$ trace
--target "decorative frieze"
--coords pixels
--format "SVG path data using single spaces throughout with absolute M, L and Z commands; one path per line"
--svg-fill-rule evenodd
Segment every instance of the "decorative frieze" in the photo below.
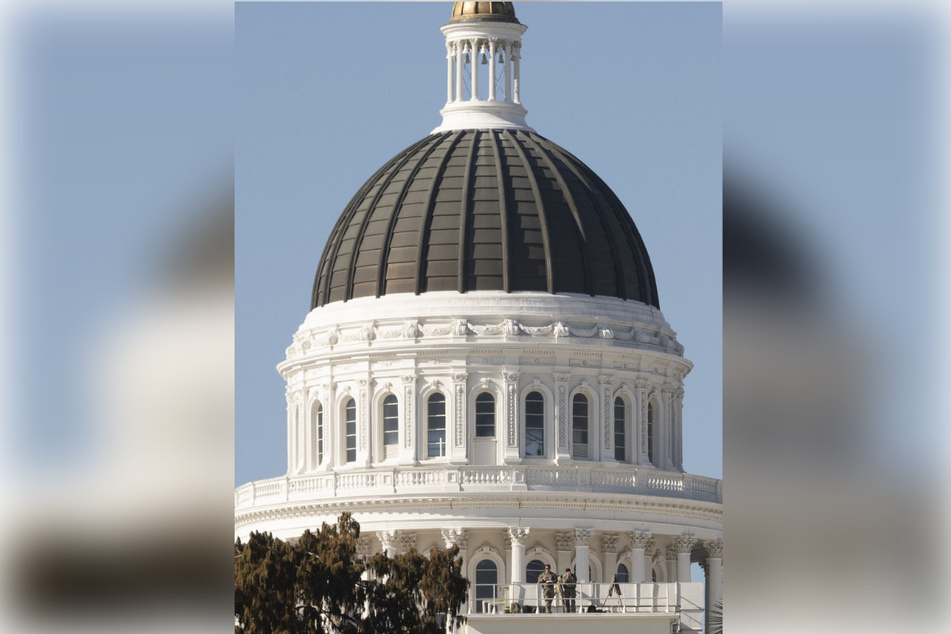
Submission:
M 397 539 L 400 547 L 400 550 L 405 553 L 416 548 L 417 538 L 417 534 L 413 532 L 406 532 L 400 531 Z
M 575 542 L 574 532 L 560 531 L 555 533 L 557 551 L 568 551 L 574 548 Z
M 472 335 L 494 337 L 500 336 L 515 337 L 526 335 L 532 338 L 599 338 L 605 340 L 614 340 L 658 348 L 666 352 L 683 356 L 683 346 L 672 335 L 649 328 L 635 326 L 626 328 L 613 324 L 569 324 L 562 321 L 555 321 L 541 325 L 526 325 L 513 318 L 507 318 L 498 323 L 473 323 L 465 319 L 454 319 L 448 322 L 421 323 L 417 320 L 409 320 L 391 327 L 380 327 L 374 321 L 342 332 L 338 324 L 324 331 L 311 330 L 293 335 L 291 346 L 287 348 L 287 359 L 295 358 L 326 347 L 331 349 L 339 343 L 369 343 L 379 339 L 386 341 L 402 340 L 417 341 L 424 338 L 439 338 L 447 336 L 462 337 Z
M 370 536 L 361 536 L 357 541 L 356 548 L 357 554 L 360 558 L 365 559 L 369 558 L 373 554 L 372 539 Z

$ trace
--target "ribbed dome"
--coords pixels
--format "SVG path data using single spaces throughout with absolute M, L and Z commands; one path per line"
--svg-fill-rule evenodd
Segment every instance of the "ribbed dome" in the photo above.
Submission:
M 457 21 L 465 19 L 494 20 L 518 23 L 512 2 L 455 2 L 453 7 L 452 14 L 450 21 Z
M 341 300 L 398 293 L 498 290 L 590 294 L 636 300 L 660 308 L 655 281 L 648 253 L 629 214 L 608 186 L 582 162 L 552 142 L 532 132 L 504 130 L 461 130 L 430 135 L 397 155 L 368 180 L 349 203 L 331 233 L 319 265 L 312 298 L 312 308 Z

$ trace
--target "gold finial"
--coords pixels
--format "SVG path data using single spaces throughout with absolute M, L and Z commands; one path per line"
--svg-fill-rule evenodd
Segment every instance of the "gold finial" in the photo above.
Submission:
M 497 21 L 518 23 L 515 13 L 514 7 L 512 2 L 455 2 L 450 21 L 471 20 L 480 20 Z

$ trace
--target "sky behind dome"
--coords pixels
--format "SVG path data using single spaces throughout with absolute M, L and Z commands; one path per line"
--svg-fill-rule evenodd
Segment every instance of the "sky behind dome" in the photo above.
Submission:
M 286 408 L 284 382 L 275 369 L 307 311 L 316 267 L 331 228 L 354 193 L 382 164 L 438 126 L 446 92 L 444 38 L 438 28 L 450 18 L 450 3 L 240 3 L 236 4 L 235 258 L 235 485 L 286 473 Z M 662 310 L 695 367 L 684 383 L 684 465 L 688 472 L 718 477 L 722 475 L 721 111 L 720 100 L 721 6 L 717 3 L 516 3 L 517 18 L 525 25 L 520 90 L 529 125 L 585 162 L 613 189 L 633 217 L 652 259 Z

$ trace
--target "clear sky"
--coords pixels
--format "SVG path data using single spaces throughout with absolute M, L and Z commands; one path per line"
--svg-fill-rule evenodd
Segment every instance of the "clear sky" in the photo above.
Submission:
M 448 21 L 451 3 L 238 3 L 235 8 L 236 86 L 235 179 L 236 229 L 235 484 L 282 475 L 286 472 L 286 406 L 283 381 L 275 369 L 308 309 L 315 270 L 330 229 L 354 193 L 384 162 L 437 127 L 445 100 L 445 47 L 439 27 Z M 684 467 L 691 473 L 722 476 L 721 110 L 720 97 L 721 5 L 716 3 L 516 3 L 516 15 L 525 26 L 520 92 L 530 126 L 582 159 L 610 185 L 633 217 L 652 257 L 662 310 L 695 366 L 684 385 Z

